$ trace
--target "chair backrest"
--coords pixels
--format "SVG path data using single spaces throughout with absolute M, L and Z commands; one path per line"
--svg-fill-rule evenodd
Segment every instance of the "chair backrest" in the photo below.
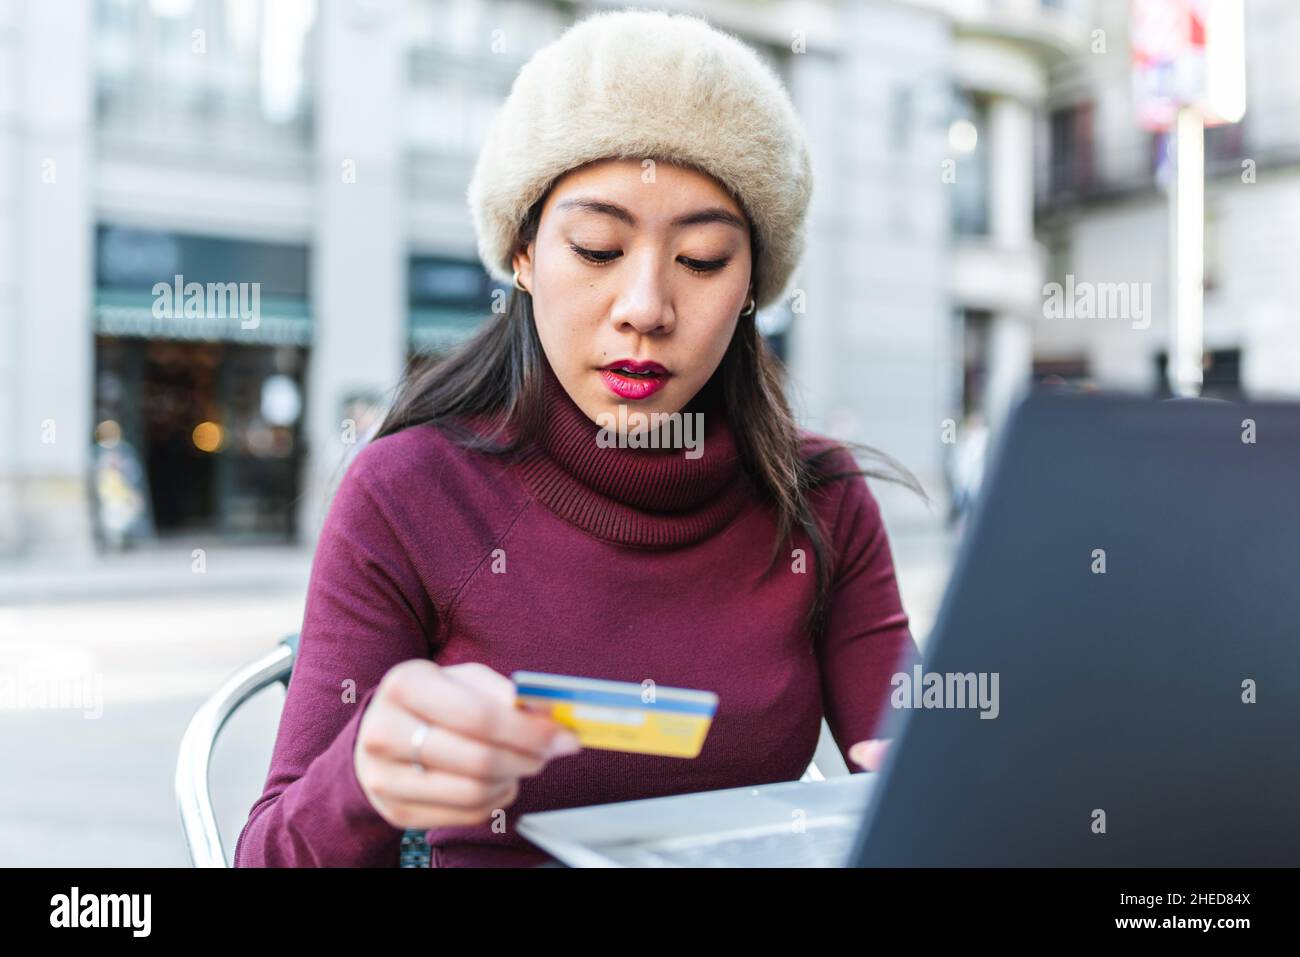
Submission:
M 299 635 L 295 633 L 284 638 L 275 649 L 240 669 L 222 684 L 200 707 L 190 721 L 181 739 L 175 779 L 175 791 L 183 835 L 194 867 L 222 868 L 228 867 L 211 799 L 210 784 L 210 764 L 216 741 L 228 720 L 240 706 L 264 689 L 277 682 L 288 688 L 298 648 Z M 429 867 L 430 853 L 424 830 L 406 829 L 401 837 L 398 867 Z
M 210 784 L 210 764 L 216 741 L 227 721 L 240 706 L 264 689 L 277 682 L 288 688 L 298 649 L 299 635 L 294 633 L 281 640 L 274 650 L 245 666 L 230 677 L 202 704 L 190 721 L 181 739 L 175 781 L 176 799 L 184 837 L 194 867 L 221 868 L 228 867 L 211 799 Z M 424 829 L 404 829 L 399 847 L 398 867 L 425 868 L 430 866 L 431 852 Z M 801 780 L 823 780 L 814 761 L 805 772 Z

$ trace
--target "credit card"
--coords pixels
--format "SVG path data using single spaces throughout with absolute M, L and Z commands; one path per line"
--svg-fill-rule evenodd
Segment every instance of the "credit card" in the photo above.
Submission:
M 517 708 L 543 713 L 572 730 L 584 747 L 691 759 L 699 754 L 717 708 L 718 697 L 714 692 L 517 670 L 510 675 L 515 685 Z

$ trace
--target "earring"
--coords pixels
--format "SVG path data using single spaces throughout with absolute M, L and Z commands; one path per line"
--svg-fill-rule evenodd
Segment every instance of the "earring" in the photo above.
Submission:
M 515 288 L 521 291 L 528 292 L 526 288 L 519 283 L 519 273 L 518 269 L 514 269 L 513 284 Z
M 746 308 L 741 311 L 740 315 L 747 316 L 754 313 L 756 305 L 756 301 L 752 296 Z

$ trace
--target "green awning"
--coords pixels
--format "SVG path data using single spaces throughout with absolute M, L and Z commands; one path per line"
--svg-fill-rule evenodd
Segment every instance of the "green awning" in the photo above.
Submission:
M 174 315 L 167 315 L 165 305 L 155 309 L 157 298 L 151 292 L 98 289 L 95 295 L 93 323 L 95 332 L 103 335 L 185 340 L 223 341 L 248 344 L 309 346 L 312 339 L 312 320 L 308 304 L 301 300 L 259 295 L 256 312 L 251 309 L 251 298 L 245 297 L 245 313 L 239 312 L 237 300 L 219 292 L 205 301 L 200 315 L 184 316 L 182 302 Z
M 100 335 L 187 340 L 225 341 L 252 344 L 310 346 L 312 339 L 313 323 L 308 304 L 303 301 L 273 297 L 260 297 L 257 317 L 249 319 L 219 312 L 236 312 L 234 308 L 213 310 L 214 315 L 155 315 L 155 296 L 146 292 L 101 289 L 96 292 L 94 310 L 94 330 Z M 443 351 L 471 338 L 488 318 L 480 311 L 462 308 L 436 307 L 417 307 L 410 311 L 409 335 L 411 348 L 420 352 Z

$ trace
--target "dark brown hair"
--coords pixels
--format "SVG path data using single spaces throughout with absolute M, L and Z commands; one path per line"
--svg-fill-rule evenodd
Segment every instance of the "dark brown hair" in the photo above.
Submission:
M 808 491 L 838 479 L 861 475 L 905 485 L 930 503 L 920 483 L 910 471 L 881 451 L 855 443 L 838 443 L 883 466 L 830 473 L 825 464 L 835 445 L 805 456 L 784 393 L 781 363 L 758 333 L 754 314 L 741 315 L 731 342 L 710 384 L 721 389 L 742 465 L 761 495 L 776 511 L 778 531 L 765 575 L 769 574 L 796 526 L 804 531 L 812 543 L 816 573 L 816 597 L 805 621 L 814 639 L 824 627 L 832 572 L 826 560 L 825 534 L 808 502 Z M 431 364 L 408 372 L 374 439 L 417 425 L 432 424 L 450 433 L 462 446 L 493 454 L 510 454 L 537 440 L 544 424 L 544 354 L 535 328 L 531 295 L 513 289 L 504 311 L 493 316 L 473 338 Z M 536 236 L 545 196 L 533 206 L 520 232 L 520 245 L 527 246 Z M 460 419 L 481 414 L 497 414 L 497 428 L 488 434 L 468 429 Z M 515 432 L 513 440 L 501 441 L 507 427 Z

